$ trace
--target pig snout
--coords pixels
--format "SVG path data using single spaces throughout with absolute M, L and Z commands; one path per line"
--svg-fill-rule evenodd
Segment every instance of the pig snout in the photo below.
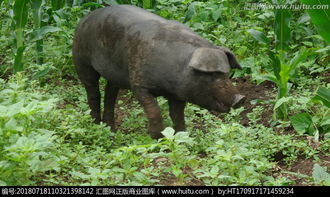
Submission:
M 245 102 L 246 98 L 245 96 L 240 94 L 236 94 L 234 98 L 234 101 L 232 105 L 233 108 L 237 108 L 239 107 Z

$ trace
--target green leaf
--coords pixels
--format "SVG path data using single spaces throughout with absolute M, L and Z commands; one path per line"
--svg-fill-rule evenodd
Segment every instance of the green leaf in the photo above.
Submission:
M 23 71 L 23 55 L 25 47 L 23 46 L 18 48 L 17 48 L 16 52 L 14 56 L 14 73 L 21 71 Z
M 281 63 L 279 58 L 275 53 L 270 50 L 268 50 L 268 55 L 271 59 L 272 61 L 272 65 L 274 74 L 278 81 L 280 80 L 280 75 L 279 75 L 281 68 Z
M 323 102 L 323 104 L 329 108 L 330 108 L 330 90 L 324 87 L 321 87 L 317 90 L 316 95 L 313 99 L 314 100 L 319 100 Z
M 193 28 L 196 30 L 204 30 L 204 25 L 201 23 L 194 23 Z
M 27 4 L 30 0 L 16 0 L 13 7 L 13 11 L 14 17 L 13 15 L 15 32 L 16 46 L 16 52 L 14 56 L 14 73 L 18 72 L 23 70 L 23 53 L 25 48 L 24 43 L 24 33 L 23 29 L 27 23 L 28 13 L 28 8 Z
M 276 78 L 273 74 L 265 74 L 261 75 L 258 75 L 256 78 L 256 79 L 264 81 L 266 80 L 276 83 L 274 84 L 278 84 L 278 80 Z
M 312 117 L 307 113 L 299 113 L 301 114 L 297 114 L 293 116 L 292 116 L 289 118 L 292 124 L 292 125 L 297 132 L 302 135 L 302 134 L 306 133 L 311 126 L 312 124 Z
M 290 14 L 288 10 L 286 9 L 276 9 L 275 12 L 275 38 L 276 50 L 280 50 L 284 51 L 288 50 L 289 46 L 288 45 L 291 35 L 291 31 L 289 27 Z M 283 5 L 287 2 L 282 0 L 280 4 Z
M 330 174 L 328 173 L 327 173 L 326 169 L 322 167 L 318 164 L 314 164 L 312 175 L 315 182 L 319 184 L 323 182 L 324 182 L 326 183 L 324 184 L 329 186 L 330 180 Z
M 175 130 L 173 128 L 169 127 L 166 128 L 161 132 L 166 138 L 170 139 L 174 139 Z
M 287 102 L 292 99 L 289 97 L 283 97 L 279 99 L 278 99 L 275 104 L 274 109 L 274 110 L 281 106 L 282 104 Z
M 32 13 L 33 15 L 34 29 L 38 29 L 41 27 L 42 11 L 42 7 L 44 3 L 44 1 L 42 0 L 33 0 L 32 2 L 31 0 Z M 44 41 L 40 40 L 36 42 L 37 61 L 37 62 L 40 66 L 43 62 L 42 52 L 43 50 L 43 42 Z
M 307 11 L 310 16 L 313 23 L 316 27 L 319 33 L 326 41 L 326 42 L 330 43 L 330 1 L 328 0 L 301 0 L 301 2 L 307 5 L 313 6 L 317 5 L 322 6 L 320 5 L 327 6 L 327 9 L 311 9 L 307 10 Z
M 286 88 L 288 82 L 290 77 L 291 67 L 288 65 L 284 63 L 281 64 L 281 69 L 279 74 L 280 76 L 281 81 L 281 85 L 282 87 L 280 88 Z
M 30 41 L 32 42 L 43 39 L 44 36 L 48 33 L 60 31 L 62 30 L 61 28 L 50 26 L 44 26 L 36 30 L 31 33 L 30 38 L 31 40 Z
M 87 2 L 89 3 L 85 3 L 81 6 L 85 8 L 91 7 L 96 8 L 102 8 L 103 6 L 104 5 L 94 2 Z
M 32 1 L 31 2 L 32 11 L 33 15 L 33 19 L 35 28 L 40 28 L 41 24 L 41 14 L 42 10 L 41 8 L 43 4 L 43 0 L 34 0 Z
M 247 30 L 247 32 L 249 32 L 254 38 L 255 39 L 260 42 L 265 44 L 269 45 L 270 41 L 269 40 L 263 33 L 263 32 L 257 30 L 251 29 Z
M 48 74 L 51 69 L 51 67 L 48 67 L 38 72 L 32 76 L 33 81 L 34 80 L 42 77 Z
M 70 172 L 70 174 L 75 178 L 79 178 L 83 180 L 87 179 L 91 176 L 89 176 L 86 174 L 80 172 L 74 171 Z
M 5 131 L 6 130 L 10 130 L 23 131 L 23 127 L 22 126 L 18 126 L 17 124 L 17 120 L 16 122 L 15 118 L 12 117 L 4 126 Z
M 219 8 L 220 9 L 216 9 L 212 11 L 212 17 L 215 23 L 216 22 L 217 22 L 221 15 L 221 9 Z
M 330 53 L 327 51 L 330 51 L 330 46 L 327 46 L 325 47 L 317 50 L 314 52 L 319 53 L 327 52 Z
M 191 20 L 191 19 L 195 13 L 195 4 L 193 3 L 192 2 L 189 6 L 187 11 L 186 14 L 184 21 L 184 23 L 185 23 L 190 20 Z
M 14 4 L 13 10 L 14 16 L 15 25 L 15 29 L 23 28 L 27 23 L 28 14 L 27 10 L 28 10 L 27 2 L 28 4 L 29 0 L 16 0 Z
M 330 117 L 328 116 L 329 117 L 324 117 L 324 119 L 322 119 L 321 123 L 320 121 L 320 126 L 323 126 L 321 127 L 325 126 L 330 125 Z
M 55 11 L 64 7 L 65 3 L 65 0 L 51 0 L 52 9 Z
M 300 17 L 297 22 L 299 24 L 303 24 L 310 20 L 310 18 L 308 14 L 306 13 Z
M 145 9 L 149 9 L 153 8 L 153 0 L 142 0 L 143 4 L 143 8 Z
M 189 138 L 189 133 L 187 132 L 179 132 L 175 134 L 175 141 L 178 143 L 182 143 L 193 144 L 193 140 L 190 136 Z
M 1 180 L 0 178 L 0 186 L 7 186 L 6 182 Z M 0 2 L 0 4 L 1 4 L 1 3 Z
M 294 70 L 300 62 L 304 61 L 311 53 L 310 50 L 305 49 L 307 48 L 302 48 L 291 60 L 289 63 L 290 67 L 290 70 Z

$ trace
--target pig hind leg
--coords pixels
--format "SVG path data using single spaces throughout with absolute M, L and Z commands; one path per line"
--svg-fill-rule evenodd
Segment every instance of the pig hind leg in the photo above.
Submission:
M 164 136 L 160 133 L 164 128 L 162 122 L 161 114 L 159 106 L 155 97 L 148 92 L 148 90 L 141 88 L 133 88 L 133 92 L 135 96 L 142 106 L 147 117 L 149 122 L 149 126 L 148 129 L 150 134 L 152 138 L 157 139 L 162 137 Z
M 83 84 L 86 90 L 88 103 L 90 107 L 91 111 L 91 115 L 94 120 L 95 123 L 99 124 L 101 120 L 100 105 L 100 100 L 101 98 L 99 88 L 99 82 L 100 74 L 90 65 L 79 64 L 75 66 L 79 77 Z
M 117 87 L 111 86 L 109 81 L 108 81 L 105 89 L 104 106 L 103 120 L 102 121 L 111 127 L 112 131 L 115 131 L 115 125 L 114 112 L 116 100 L 118 94 L 119 88 Z
M 174 125 L 175 132 L 176 131 L 184 131 L 185 129 L 184 111 L 185 105 L 186 103 L 183 101 L 176 100 L 172 99 L 168 99 L 169 109 L 170 116 Z

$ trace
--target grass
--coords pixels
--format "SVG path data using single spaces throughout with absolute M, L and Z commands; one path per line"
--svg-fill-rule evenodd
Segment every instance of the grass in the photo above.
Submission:
M 37 111 L 29 115 L 31 130 L 37 129 L 33 135 L 49 140 L 35 150 L 45 160 L 40 160 L 35 157 L 23 159 L 25 166 L 19 164 L 14 167 L 0 168 L 8 171 L 13 170 L 24 172 L 26 178 L 23 182 L 19 179 L 6 183 L 7 179 L 1 179 L 2 183 L 13 184 L 18 183 L 28 185 L 290 185 L 296 183 L 287 177 L 287 172 L 279 173 L 275 170 L 279 163 L 290 166 L 301 158 L 316 158 L 329 152 L 329 139 L 320 140 L 321 145 L 316 149 L 309 145 L 306 137 L 293 134 L 283 134 L 286 128 L 282 128 L 277 132 L 272 129 L 256 123 L 253 119 L 260 117 L 260 106 L 247 115 L 252 120 L 248 127 L 241 125 L 234 111 L 229 114 L 222 120 L 205 110 L 193 105 L 188 105 L 186 112 L 188 131 L 175 134 L 173 129 L 169 127 L 163 132 L 166 137 L 158 141 L 151 139 L 147 132 L 145 127 L 147 123 L 142 112 L 142 108 L 132 98 L 130 93 L 126 93 L 121 96 L 117 112 L 125 114 L 119 123 L 119 130 L 115 133 L 110 132 L 109 128 L 104 125 L 95 125 L 90 118 L 83 88 L 74 81 L 63 80 L 40 87 L 36 81 L 29 83 L 22 74 L 11 77 L 9 82 L 2 81 L 3 92 L 11 92 L 17 98 L 34 99 L 33 102 L 42 107 L 45 101 L 48 107 Z M 14 116 L 16 122 L 9 132 L 19 132 L 26 123 L 23 116 Z M 5 150 L 10 150 L 10 154 L 19 154 L 23 151 L 4 145 Z M 31 136 L 21 133 L 14 138 L 17 144 L 21 138 L 27 137 L 32 140 Z M 48 168 L 36 171 L 34 167 L 45 164 L 41 162 L 49 162 Z M 21 149 L 31 151 L 28 144 L 32 142 L 23 140 Z M 167 104 L 160 98 L 161 108 L 165 113 Z M 303 184 L 314 184 L 310 175 L 309 179 L 305 179 Z M 8 104 L 10 96 L 0 101 Z M 15 106 L 19 100 L 15 101 L 11 100 L 11 106 Z M 170 123 L 169 118 L 165 116 L 165 122 Z M 126 98 L 131 103 L 124 103 Z M 46 151 L 41 147 L 47 146 Z M 45 137 L 44 131 L 48 133 Z

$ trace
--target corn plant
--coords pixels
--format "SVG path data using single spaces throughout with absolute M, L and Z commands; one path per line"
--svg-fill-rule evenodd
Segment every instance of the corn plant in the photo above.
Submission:
M 275 21 L 274 25 L 275 41 L 275 49 L 273 50 L 269 47 L 268 54 L 271 60 L 273 74 L 269 74 L 261 76 L 258 78 L 268 80 L 274 82 L 277 86 L 278 90 L 277 97 L 277 101 L 274 107 L 276 119 L 282 119 L 286 120 L 288 116 L 287 97 L 289 93 L 292 84 L 288 81 L 293 78 L 296 71 L 296 69 L 300 62 L 304 60 L 311 52 L 303 47 L 291 60 L 289 60 L 287 52 L 289 48 L 289 43 L 291 35 L 291 30 L 289 26 L 290 16 L 291 18 L 289 11 L 285 9 L 276 9 L 275 12 Z M 255 30 L 251 29 L 247 31 L 256 39 L 256 40 L 265 44 L 271 47 L 271 42 L 262 32 Z M 287 2 L 285 0 L 278 3 L 283 4 Z
M 28 21 L 29 12 L 29 7 L 31 7 L 32 16 L 33 16 L 34 29 L 30 35 L 30 42 L 36 42 L 36 47 L 37 61 L 38 65 L 43 63 L 43 40 L 42 40 L 47 33 L 52 32 L 60 31 L 61 29 L 57 27 L 43 25 L 42 20 L 42 12 L 43 6 L 46 2 L 43 0 L 14 0 L 13 3 L 12 14 L 13 12 L 13 19 L 14 39 L 16 47 L 15 49 L 14 62 L 13 72 L 15 73 L 24 70 L 23 61 L 23 55 L 26 45 L 25 40 L 26 42 L 25 36 L 24 29 Z M 66 1 L 55 1 L 51 3 L 54 5 L 53 11 L 62 8 L 65 2 Z

